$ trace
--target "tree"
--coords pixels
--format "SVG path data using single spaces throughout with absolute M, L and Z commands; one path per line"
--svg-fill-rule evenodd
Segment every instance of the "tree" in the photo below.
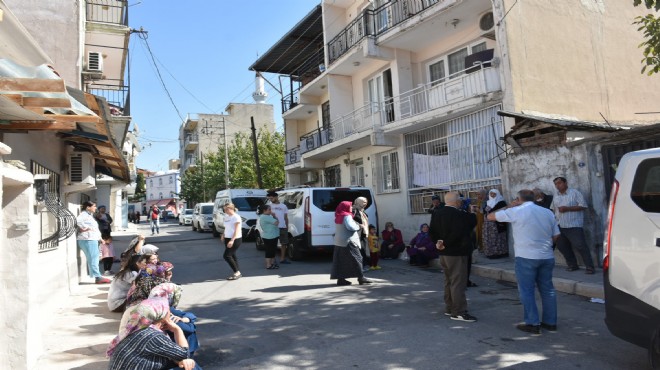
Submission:
M 645 39 L 639 46 L 643 51 L 644 58 L 642 60 L 643 67 L 641 72 L 650 75 L 660 72 L 660 17 L 657 17 L 653 14 L 648 14 L 644 16 L 637 17 L 634 23 L 640 26 L 638 30 L 643 32 Z M 660 10 L 660 0 L 634 0 L 634 6 L 645 5 L 649 10 L 654 9 L 656 12 Z
M 186 171 L 185 176 L 182 176 L 180 198 L 185 199 L 189 207 L 197 203 L 203 202 L 207 201 L 204 198 L 203 184 L 201 172 L 198 168 L 191 168 Z
M 143 201 L 146 197 L 146 182 L 143 173 L 138 173 L 136 179 L 136 187 L 135 192 L 131 199 L 132 202 L 138 202 Z

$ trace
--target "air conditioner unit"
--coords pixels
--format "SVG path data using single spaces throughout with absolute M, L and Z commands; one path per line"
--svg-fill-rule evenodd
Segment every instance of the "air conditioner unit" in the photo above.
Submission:
M 89 72 L 99 72 L 99 73 L 103 72 L 103 55 L 99 52 L 89 51 L 87 55 L 86 66 L 85 70 Z
M 479 23 L 479 27 L 481 31 L 486 32 L 490 31 L 493 29 L 494 25 L 494 16 L 492 12 L 488 12 L 484 14 L 480 17 Z
M 76 185 L 81 184 L 95 186 L 95 161 L 91 153 L 81 152 L 75 152 L 68 155 L 68 183 L 71 185 Z
M 315 171 L 309 171 L 305 173 L 305 183 L 310 183 L 317 182 L 318 180 L 318 173 Z

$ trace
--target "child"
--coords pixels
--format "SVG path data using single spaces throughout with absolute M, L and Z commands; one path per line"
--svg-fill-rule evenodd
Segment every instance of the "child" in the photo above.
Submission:
M 376 227 L 370 224 L 369 226 L 368 245 L 370 252 L 370 260 L 371 258 L 370 270 L 378 270 L 382 268 L 378 265 L 379 253 L 380 250 L 379 245 L 379 238 L 377 234 Z
M 103 264 L 104 271 L 104 275 L 108 276 L 114 274 L 111 270 L 114 259 L 115 254 L 111 236 L 106 234 L 107 235 L 102 235 L 102 241 L 100 245 L 101 251 L 101 261 Z

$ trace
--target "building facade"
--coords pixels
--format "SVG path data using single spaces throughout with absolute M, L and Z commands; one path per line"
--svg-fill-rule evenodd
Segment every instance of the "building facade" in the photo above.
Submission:
M 548 6 L 545 1 L 485 0 L 380 0 L 374 1 L 324 0 L 249 68 L 260 73 L 275 73 L 286 81 L 282 101 L 286 140 L 286 185 L 342 186 L 361 185 L 375 190 L 381 224 L 390 220 L 412 237 L 421 223 L 429 221 L 425 209 L 431 204 L 431 196 L 455 189 L 472 198 L 478 189 L 503 186 L 503 162 L 511 148 L 503 136 L 521 118 L 497 114 L 503 111 L 603 122 L 603 116 L 612 124 L 642 124 L 658 120 L 658 116 L 634 114 L 651 110 L 659 94 L 651 78 L 639 74 L 641 36 L 631 24 L 642 11 L 624 2 L 578 2 L 563 0 Z
M 183 204 L 179 199 L 179 195 L 181 187 L 181 182 L 179 174 L 179 170 L 170 170 L 163 172 L 158 172 L 145 178 L 146 186 L 146 200 L 145 207 L 140 212 L 146 213 L 154 204 L 163 210 L 169 210 L 178 215 L 180 208 L 183 208 Z
M 0 0 L 2 19 L 0 54 L 0 78 L 3 82 L 0 92 L 0 152 L 3 160 L 0 179 L 2 201 L 0 247 L 4 256 L 0 276 L 4 282 L 5 297 L 21 297 L 8 300 L 0 306 L 4 318 L 2 330 L 6 333 L 0 353 L 0 360 L 9 368 L 32 368 L 42 351 L 41 337 L 51 315 L 81 283 L 88 283 L 85 257 L 77 248 L 75 237 L 77 216 L 83 202 L 90 200 L 107 206 L 117 224 L 121 224 L 121 214 L 126 185 L 131 182 L 131 173 L 122 149 L 125 143 L 130 120 L 127 89 L 124 95 L 116 94 L 125 79 L 129 31 L 127 21 L 127 2 L 104 0 L 70 1 Z

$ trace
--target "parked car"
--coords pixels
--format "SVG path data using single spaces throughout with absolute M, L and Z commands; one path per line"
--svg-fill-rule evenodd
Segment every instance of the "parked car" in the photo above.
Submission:
M 211 231 L 213 223 L 213 203 L 198 203 L 195 207 L 193 211 L 192 221 L 191 223 L 193 231 L 203 232 L 204 231 Z
M 297 187 L 282 190 L 277 192 L 279 201 L 287 206 L 289 223 L 289 244 L 287 248 L 287 256 L 293 260 L 301 260 L 305 254 L 311 252 L 332 251 L 334 247 L 334 236 L 335 230 L 334 215 L 337 205 L 343 201 L 352 201 L 361 196 L 368 200 L 368 205 L 365 211 L 368 215 L 370 224 L 378 225 L 377 214 L 377 209 L 371 189 L 362 187 L 334 188 L 306 187 Z M 263 249 L 263 242 L 259 236 L 258 227 L 257 232 L 256 244 L 258 249 Z
M 168 219 L 175 219 L 176 217 L 173 211 L 169 210 L 165 210 L 161 212 L 161 220 L 165 222 L 167 222 Z
M 630 152 L 623 156 L 618 166 L 612 188 L 608 212 L 607 232 L 605 238 L 603 259 L 606 324 L 610 332 L 620 338 L 648 349 L 650 362 L 654 369 L 660 369 L 660 148 Z
M 186 209 L 179 213 L 179 225 L 188 225 L 192 223 L 192 218 L 194 210 L 192 209 Z
M 236 207 L 237 213 L 241 216 L 242 222 L 242 231 L 243 239 L 251 239 L 253 234 L 249 231 L 256 225 L 257 219 L 256 213 L 258 206 L 264 204 L 267 200 L 266 196 L 267 192 L 261 189 L 227 189 L 217 192 L 213 212 L 213 235 L 217 237 L 224 231 L 224 225 L 223 221 L 225 216 L 223 206 L 228 203 L 233 203 Z

